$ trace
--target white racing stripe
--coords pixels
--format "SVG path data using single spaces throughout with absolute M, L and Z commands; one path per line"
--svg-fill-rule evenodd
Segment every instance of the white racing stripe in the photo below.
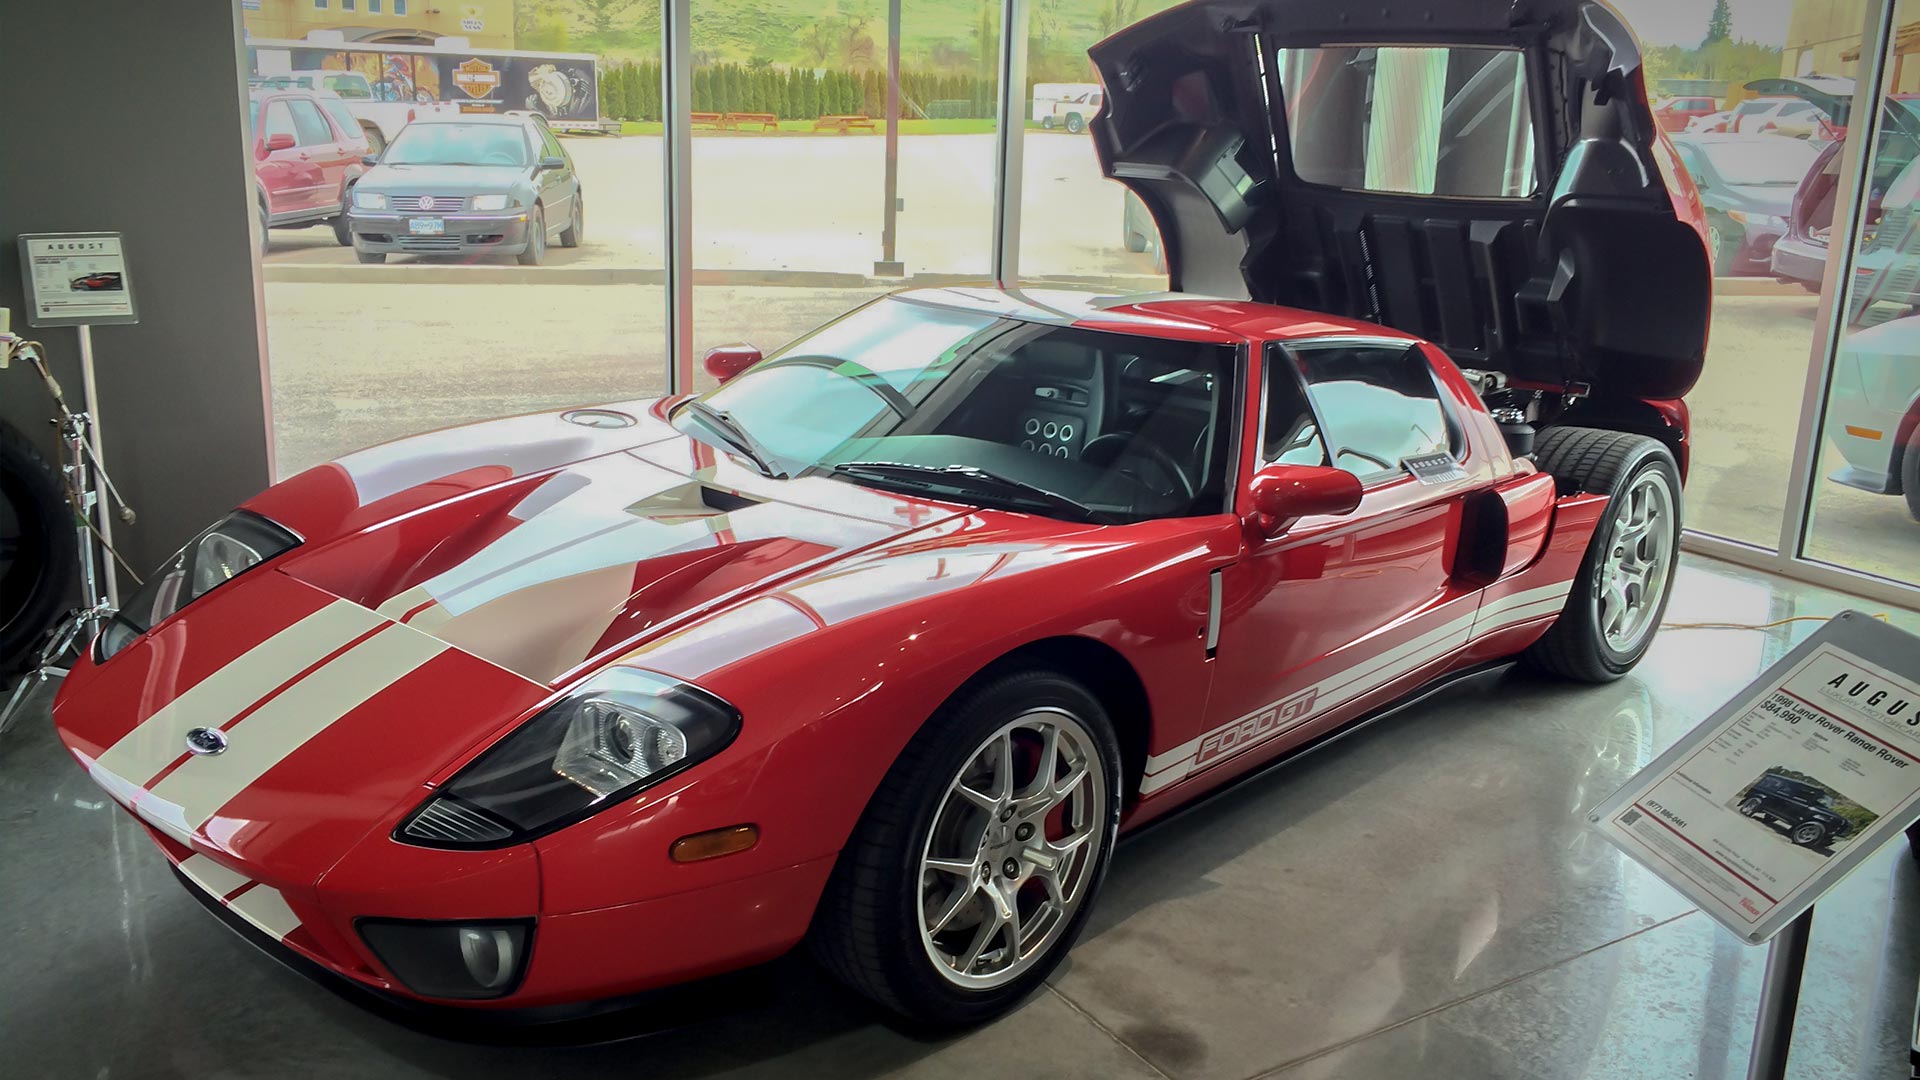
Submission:
M 252 880 L 233 871 L 205 856 L 196 853 L 181 861 L 178 865 L 183 874 L 210 894 L 221 900 L 241 887 Z
M 257 885 L 237 897 L 227 906 L 234 912 L 277 940 L 283 939 L 301 925 L 300 919 L 290 908 L 282 895 L 276 890 L 264 885 Z
M 327 727 L 442 652 L 449 646 L 407 627 L 393 623 L 264 704 L 229 731 L 229 748 L 220 754 L 192 757 L 140 798 L 140 810 L 157 812 L 163 802 L 178 808 L 179 820 L 168 822 L 192 830 L 201 828 L 221 807 Z
M 145 783 L 186 752 L 185 733 L 193 727 L 222 725 L 309 666 L 384 621 L 377 614 L 349 601 L 337 600 L 275 634 L 205 678 L 142 721 L 101 754 L 94 767 L 117 779 L 136 785 Z M 112 792 L 113 788 L 96 773 L 96 779 Z

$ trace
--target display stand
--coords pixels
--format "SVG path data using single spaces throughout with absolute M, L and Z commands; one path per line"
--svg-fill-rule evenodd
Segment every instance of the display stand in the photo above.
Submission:
M 1769 947 L 1747 1076 L 1749 1080 L 1785 1080 L 1790 1047 L 1797 1011 L 1797 1005 L 1809 942 L 1814 909 L 1810 907 L 1775 935 Z

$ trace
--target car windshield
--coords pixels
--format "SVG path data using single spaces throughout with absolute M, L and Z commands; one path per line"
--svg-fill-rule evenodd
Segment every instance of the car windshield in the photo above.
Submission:
M 382 159 L 382 163 L 390 165 L 482 165 L 523 167 L 530 164 L 527 142 L 520 125 L 460 123 L 415 124 L 403 128 Z
M 1045 324 L 897 296 L 880 299 L 821 328 L 676 411 L 673 423 L 695 439 L 753 458 L 774 475 L 818 475 L 883 489 L 1059 517 L 1110 523 L 1223 511 L 1235 347 Z
M 1819 150 L 1806 140 L 1782 136 L 1731 139 L 1706 144 L 1702 148 L 1720 178 L 1730 185 L 1766 185 L 1787 186 L 1798 185 L 1819 155 Z

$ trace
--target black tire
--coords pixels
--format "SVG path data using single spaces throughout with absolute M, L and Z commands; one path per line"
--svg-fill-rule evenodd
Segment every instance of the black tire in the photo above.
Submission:
M 259 251 L 263 259 L 269 252 L 270 245 L 269 238 L 270 229 L 268 208 L 266 202 L 259 202 L 257 212 L 259 228 Z
M 72 530 L 73 517 L 57 472 L 18 431 L 0 423 L 0 676 L 22 669 L 34 655 L 33 648 L 52 621 L 70 604 L 79 563 Z
M 1713 263 L 1713 271 L 1716 276 L 1725 276 L 1732 273 L 1732 262 L 1740 239 L 1738 235 L 1731 236 L 1717 223 L 1710 222 L 1708 228 L 1708 241 Z
M 371 252 L 355 249 L 357 263 L 370 265 L 383 264 L 387 257 L 386 253 Z
M 1097 901 L 1117 832 L 1123 776 L 1117 741 L 1101 703 L 1081 684 L 1056 672 L 1028 668 L 976 679 L 941 706 L 908 744 L 882 781 L 841 855 L 819 905 L 808 941 L 815 958 L 839 981 L 911 1024 L 944 1030 L 981 1023 L 1012 1008 L 1043 981 L 1069 951 Z M 1086 891 L 1060 936 L 1022 974 L 989 990 L 961 988 L 938 971 L 921 938 L 921 851 L 949 795 L 948 784 L 993 732 L 1029 710 L 1050 707 L 1072 714 L 1090 736 L 1107 776 L 1102 845 L 1084 885 Z
M 539 266 L 544 260 L 547 245 L 546 226 L 543 207 L 536 205 L 533 210 L 528 223 L 528 237 L 525 249 L 515 257 L 521 266 Z
M 1065 121 L 1066 130 L 1070 133 L 1077 134 L 1085 130 L 1085 121 L 1079 113 L 1069 113 Z
M 353 240 L 345 208 L 346 202 L 343 201 L 342 212 L 329 220 L 329 224 L 336 240 L 339 245 L 345 247 L 352 247 Z M 351 200 L 350 189 L 345 200 Z
M 582 196 L 577 192 L 574 198 L 568 227 L 562 231 L 559 238 L 562 247 L 572 249 L 580 246 L 584 233 L 584 213 Z
M 1751 817 L 1759 816 L 1762 805 L 1761 799 L 1750 797 L 1740 804 L 1739 812 L 1746 816 Z
M 1797 846 L 1812 848 L 1823 846 L 1828 839 L 1828 829 L 1819 822 L 1809 821 L 1796 826 L 1789 832 L 1789 839 Z
M 1055 126 L 1055 121 L 1053 116 L 1046 116 L 1041 120 L 1041 125 L 1044 130 L 1052 130 Z
M 1574 427 L 1553 427 L 1539 435 L 1534 456 L 1540 468 L 1555 477 L 1562 494 L 1584 492 L 1609 494 L 1609 501 L 1576 576 L 1565 607 L 1551 629 L 1522 656 L 1525 661 L 1537 669 L 1572 680 L 1597 683 L 1617 679 L 1638 663 L 1656 634 L 1670 596 L 1681 528 L 1681 486 L 1677 467 L 1667 446 L 1652 438 L 1631 433 Z M 1615 502 L 1651 472 L 1664 482 L 1670 499 L 1671 520 L 1666 526 L 1666 564 L 1657 599 L 1639 638 L 1623 650 L 1608 641 L 1600 626 L 1600 590 L 1607 554 L 1614 548 L 1619 525 L 1614 519 Z
M 1916 521 L 1920 521 L 1920 426 L 1916 426 L 1903 449 L 1899 469 L 1905 503 L 1909 513 Z

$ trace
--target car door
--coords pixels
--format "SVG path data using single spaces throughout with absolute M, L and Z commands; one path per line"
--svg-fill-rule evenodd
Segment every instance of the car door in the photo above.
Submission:
M 573 201 L 578 193 L 577 179 L 569 156 L 553 132 L 544 125 L 536 123 L 533 128 L 537 135 L 535 151 L 536 158 L 557 157 L 566 164 L 560 168 L 541 170 L 538 183 L 549 229 L 558 229 L 569 223 L 573 208 Z
M 1273 540 L 1248 542 L 1234 563 L 1217 572 L 1220 616 L 1213 687 L 1203 731 L 1182 761 L 1149 762 L 1149 789 L 1172 781 L 1152 776 L 1156 763 L 1176 779 L 1199 772 L 1372 693 L 1430 672 L 1468 640 L 1481 587 L 1453 574 L 1467 496 L 1493 483 L 1482 462 L 1417 478 L 1401 462 L 1434 453 L 1458 460 L 1465 438 L 1423 352 L 1406 342 L 1345 339 L 1288 347 L 1269 344 L 1261 360 L 1263 416 L 1249 452 L 1255 469 L 1271 464 L 1330 465 L 1356 474 L 1364 488 L 1360 506 L 1351 514 L 1302 518 Z
M 296 155 L 299 165 L 311 171 L 312 195 L 306 204 L 309 210 L 337 209 L 349 159 L 345 157 L 340 139 L 314 99 L 307 98 L 290 98 L 286 103 L 290 111 L 298 143 Z
M 258 139 L 260 148 L 256 162 L 256 174 L 268 194 L 270 214 L 276 219 L 300 215 L 310 210 L 314 203 L 319 171 L 311 162 L 311 154 L 300 147 L 289 100 L 285 98 L 272 98 L 263 103 Z M 272 148 L 277 137 L 292 142 L 279 148 Z

